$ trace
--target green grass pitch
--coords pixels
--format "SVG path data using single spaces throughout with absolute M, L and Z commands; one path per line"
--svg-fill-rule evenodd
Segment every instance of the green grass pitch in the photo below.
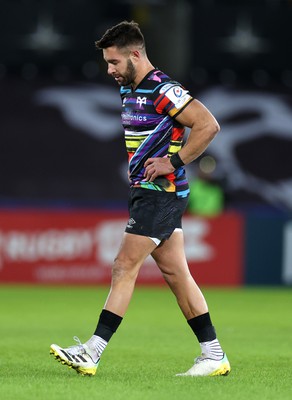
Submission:
M 175 373 L 184 371 L 192 365 L 194 357 L 199 356 L 199 346 L 179 310 L 172 294 L 166 287 L 152 288 L 137 287 L 126 317 L 105 351 L 95 377 L 84 377 L 57 362 L 49 353 L 50 344 L 55 343 L 65 346 L 72 345 L 74 334 L 84 341 L 90 337 L 95 327 L 97 318 L 107 296 L 107 287 L 54 287 L 0 286 L 0 305 L 1 309 L 0 334 L 1 347 L 0 356 L 0 399 L 5 400 L 105 399 L 114 400 L 186 400 L 191 399 L 258 400 L 292 400 L 292 288 L 245 288 L 239 289 L 203 288 L 219 339 L 230 360 L 232 371 L 228 377 L 175 377 Z

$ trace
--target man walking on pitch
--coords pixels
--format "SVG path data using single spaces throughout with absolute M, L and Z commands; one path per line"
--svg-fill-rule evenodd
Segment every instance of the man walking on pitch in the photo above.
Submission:
M 122 119 L 129 162 L 128 174 L 130 183 L 129 204 L 129 217 L 118 253 L 113 263 L 111 288 L 93 335 L 86 343 L 64 348 L 52 343 L 50 351 L 58 360 L 84 375 L 94 375 L 103 351 L 121 323 L 130 302 L 139 270 L 147 256 L 151 255 L 162 273 L 165 280 L 176 297 L 178 304 L 190 327 L 198 339 L 201 349 L 201 355 L 195 359 L 194 364 L 187 372 L 176 375 L 200 376 L 227 375 L 230 371 L 230 364 L 217 339 L 204 297 L 189 271 L 185 255 L 181 220 L 188 201 L 189 189 L 183 166 L 198 158 L 219 131 L 219 126 L 212 114 L 181 85 L 153 66 L 147 57 L 144 38 L 137 23 L 124 21 L 107 30 L 100 40 L 96 42 L 96 48 L 102 49 L 104 59 L 108 67 L 107 71 L 119 85 L 122 102 Z M 183 146 L 184 127 L 190 127 L 190 132 L 187 141 Z

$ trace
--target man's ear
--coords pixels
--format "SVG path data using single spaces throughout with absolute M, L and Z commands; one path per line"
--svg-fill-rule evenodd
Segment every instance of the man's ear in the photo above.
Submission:
M 135 60 L 136 62 L 141 58 L 141 54 L 139 50 L 135 50 L 131 51 L 130 55 L 134 62 Z

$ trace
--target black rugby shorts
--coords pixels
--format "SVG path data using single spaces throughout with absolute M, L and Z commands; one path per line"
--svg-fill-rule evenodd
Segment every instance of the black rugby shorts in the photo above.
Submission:
M 183 214 L 187 206 L 188 198 L 178 198 L 175 193 L 162 192 L 149 189 L 137 188 L 130 188 L 129 201 L 128 200 L 129 220 L 126 227 L 125 232 L 159 239 L 161 240 L 168 239 L 176 228 L 181 228 L 182 226 L 181 222 Z

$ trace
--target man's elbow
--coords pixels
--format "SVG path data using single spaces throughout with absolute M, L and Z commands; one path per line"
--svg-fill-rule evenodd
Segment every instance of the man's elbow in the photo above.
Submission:
M 217 121 L 213 121 L 210 125 L 209 123 L 208 132 L 210 140 L 214 139 L 214 137 L 218 134 L 220 130 L 220 126 L 218 122 Z
M 219 123 L 216 121 L 215 125 L 214 129 L 215 127 L 215 131 L 214 135 L 217 135 L 215 134 L 219 133 L 220 129 L 221 129 Z

